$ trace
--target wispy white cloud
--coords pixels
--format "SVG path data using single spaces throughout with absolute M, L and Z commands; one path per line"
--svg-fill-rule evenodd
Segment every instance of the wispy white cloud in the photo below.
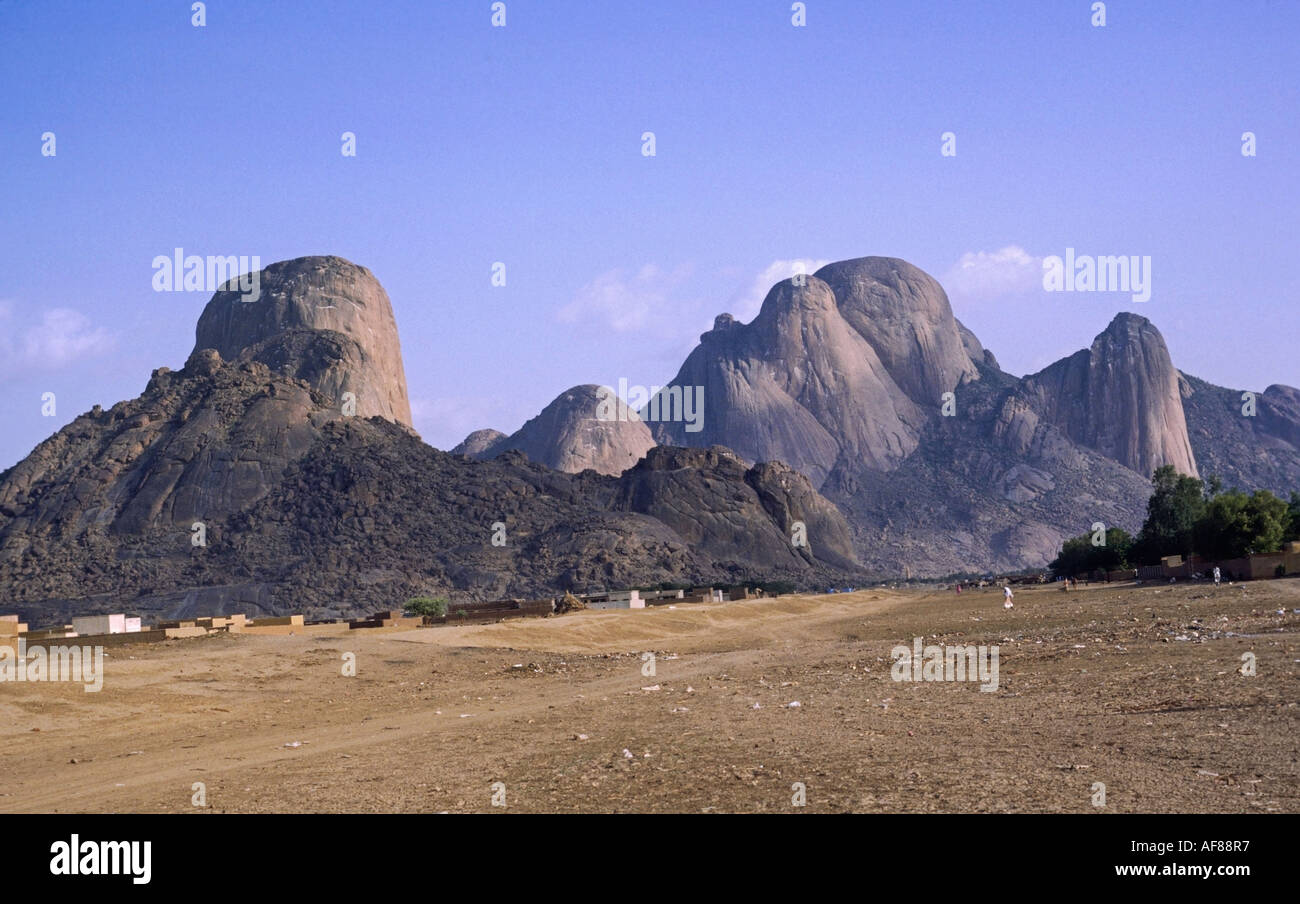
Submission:
M 43 311 L 38 322 L 22 323 L 11 300 L 0 300 L 0 352 L 10 365 L 33 369 L 56 369 L 105 354 L 115 347 L 115 338 L 106 328 L 94 326 L 89 318 L 77 311 L 66 308 L 53 308 Z
M 693 272 L 693 267 L 686 264 L 669 271 L 654 264 L 646 264 L 635 272 L 619 268 L 602 273 L 579 289 L 573 300 L 559 310 L 557 318 L 564 323 L 586 323 L 611 329 L 617 332 L 661 332 L 659 326 L 681 312 L 683 306 L 682 291 Z
M 951 298 L 974 302 L 1030 292 L 1042 286 L 1042 258 L 1033 256 L 1020 246 L 1010 245 L 995 251 L 966 252 L 947 273 L 941 282 Z
M 55 308 L 44 312 L 41 323 L 28 328 L 22 335 L 22 357 L 27 364 L 60 367 L 72 362 L 104 354 L 113 348 L 114 339 L 105 328 L 93 326 L 88 318 L 73 309 Z
M 750 286 L 733 299 L 731 313 L 740 322 L 749 322 L 759 313 L 762 303 L 772 286 L 799 273 L 811 274 L 831 261 L 823 259 L 795 258 L 774 260 L 755 276 Z

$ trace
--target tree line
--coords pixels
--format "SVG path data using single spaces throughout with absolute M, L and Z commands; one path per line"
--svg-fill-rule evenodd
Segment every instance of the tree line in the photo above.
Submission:
M 1178 554 L 1189 559 L 1194 553 L 1211 562 L 1280 550 L 1285 542 L 1300 539 L 1300 492 L 1291 492 L 1289 502 L 1264 489 L 1248 493 L 1236 488 L 1225 490 L 1219 478 L 1213 476 L 1205 481 L 1179 473 L 1172 465 L 1166 465 L 1156 469 L 1145 520 L 1136 538 L 1120 528 L 1096 526 L 1096 530 L 1064 541 L 1060 554 L 1048 566 L 1055 575 L 1064 576 L 1158 564 L 1161 558 Z

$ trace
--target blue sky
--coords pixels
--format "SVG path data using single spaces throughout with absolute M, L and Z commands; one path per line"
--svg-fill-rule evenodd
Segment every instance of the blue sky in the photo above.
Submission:
M 1299 231 L 1300 4 L 1289 2 L 1107 2 L 1105 27 L 1092 27 L 1090 2 L 807 2 L 807 27 L 792 26 L 790 1 L 582 2 L 507 0 L 506 28 L 490 27 L 491 2 L 207 2 L 205 27 L 192 27 L 189 2 L 0 0 L 0 377 L 0 467 L 10 466 L 77 413 L 138 395 L 154 367 L 184 364 L 207 293 L 153 293 L 151 260 L 180 246 L 188 253 L 259 255 L 263 263 L 310 254 L 337 254 L 373 269 L 394 302 L 417 429 L 432 445 L 448 448 L 477 426 L 513 431 L 563 390 L 578 383 L 664 383 L 718 312 L 751 318 L 765 289 L 797 260 L 827 261 L 874 254 L 904 257 L 942 281 L 959 316 L 1013 373 L 1031 372 L 1089 343 L 1118 310 L 1137 310 L 1157 323 L 1180 369 L 1236 389 L 1299 383 L 1296 242 Z M 1123 294 L 1044 293 L 1039 259 L 1077 252 L 1151 256 L 1153 297 L 1142 304 Z M 356 157 L 340 154 L 342 132 L 357 134 Z M 57 416 L 41 416 L 43 392 L 56 392 Z M 1256 133 L 1257 157 L 1242 156 L 1242 132 Z M 506 287 L 490 284 L 495 261 L 506 263 Z M 939 153 L 946 131 L 956 133 L 956 157 Z M 641 155 L 644 131 L 656 133 L 656 156 Z M 55 132 L 56 156 L 41 155 L 44 132 Z

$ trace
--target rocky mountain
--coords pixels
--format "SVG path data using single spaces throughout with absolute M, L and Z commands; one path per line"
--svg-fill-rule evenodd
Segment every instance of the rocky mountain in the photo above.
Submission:
M 860 582 L 867 574 L 920 576 L 1038 566 L 1053 558 L 1061 541 L 1102 523 L 1135 531 L 1142 521 L 1152 469 L 1166 463 L 1246 489 L 1300 490 L 1300 391 L 1278 384 L 1256 394 L 1218 387 L 1177 371 L 1155 325 L 1133 314 L 1119 314 L 1089 347 L 1023 379 L 1004 373 L 976 336 L 954 318 L 941 286 L 910 264 L 885 257 L 847 261 L 774 286 L 751 324 L 721 314 L 653 404 L 635 413 L 588 385 L 566 391 L 513 435 L 477 430 L 450 454 L 430 448 L 412 431 L 393 309 L 372 274 L 337 257 L 276 263 L 262 272 L 259 300 L 219 291 L 200 317 L 194 350 L 181 371 L 158 369 L 139 398 L 85 413 L 0 476 L 0 601 L 37 624 L 115 608 L 167 617 L 233 611 L 340 616 L 391 606 L 419 593 L 449 594 L 454 599 L 541 595 L 629 585 L 786 580 L 806 586 Z M 688 421 L 678 401 L 696 392 L 698 421 Z
M 1089 347 L 1022 380 L 1002 372 L 994 355 L 955 316 L 939 283 L 904 260 L 869 257 L 827 265 L 815 274 L 776 284 L 749 325 L 721 313 L 659 397 L 659 405 L 640 410 L 658 442 L 688 447 L 728 446 L 747 462 L 782 462 L 808 477 L 848 518 L 858 561 L 884 574 L 928 575 L 1041 566 L 1054 557 L 1063 538 L 1089 531 L 1096 522 L 1136 531 L 1144 516 L 1150 473 L 1168 463 L 1187 474 L 1216 473 L 1230 484 L 1285 493 L 1299 488 L 1300 391 L 1277 385 L 1258 395 L 1256 416 L 1241 416 L 1242 394 L 1178 374 L 1160 332 L 1144 317 L 1121 312 Z M 690 429 L 665 400 L 695 390 L 703 396 L 703 429 Z M 530 442 L 543 451 L 548 444 L 534 432 Z
M 411 429 L 395 326 L 387 298 L 368 271 L 336 258 L 306 258 L 273 265 L 262 273 L 262 296 L 251 303 L 218 292 L 199 319 L 196 348 L 181 371 L 156 370 L 140 397 L 80 416 L 0 476 L 0 602 L 37 625 L 79 614 L 123 610 L 164 617 L 235 611 L 340 616 L 391 607 L 418 593 L 449 593 L 454 599 L 538 595 L 665 582 L 788 580 L 818 584 L 860 579 L 844 517 L 799 474 L 773 466 L 748 466 L 726 451 L 655 449 L 621 477 L 557 471 L 511 451 L 485 463 L 431 449 Z M 808 546 L 793 545 L 794 521 L 806 524 Z M 355 393 L 355 414 L 344 401 L 346 392 Z
M 1180 392 L 1191 444 L 1201 473 L 1207 477 L 1216 475 L 1227 486 L 1249 490 L 1268 489 L 1286 499 L 1292 491 L 1300 491 L 1300 389 L 1274 384 L 1258 394 L 1215 386 L 1195 377 L 1180 373 Z
M 530 461 L 571 473 L 577 473 L 589 468 L 603 474 L 615 476 L 637 463 L 656 443 L 649 429 L 621 398 L 595 385 L 582 385 L 564 392 L 509 438 L 493 430 L 477 430 L 451 451 L 482 460 L 490 459 L 507 450 L 522 451 Z

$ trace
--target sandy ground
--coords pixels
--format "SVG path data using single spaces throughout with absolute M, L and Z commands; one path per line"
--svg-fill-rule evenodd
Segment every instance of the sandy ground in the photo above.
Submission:
M 866 592 L 624 612 L 600 612 L 462 628 L 339 632 L 312 636 L 223 636 L 110 649 L 104 688 L 96 694 L 68 684 L 0 684 L 0 812 L 582 812 L 1073 811 L 1297 812 L 1300 808 L 1300 613 L 1300 580 L 1282 580 L 1216 588 L 1199 585 L 1022 590 L 1008 613 L 996 592 Z M 983 693 L 976 683 L 892 681 L 890 650 L 920 634 L 930 643 L 999 645 L 1000 688 Z M 357 677 L 342 676 L 343 653 L 356 656 Z M 1246 652 L 1256 655 L 1256 676 L 1238 673 Z M 1106 784 L 1105 807 L 1093 806 L 1095 782 Z M 655 652 L 654 676 L 643 675 L 643 652 Z M 196 781 L 206 786 L 206 807 L 194 806 Z M 794 806 L 795 782 L 805 787 L 806 807 Z

